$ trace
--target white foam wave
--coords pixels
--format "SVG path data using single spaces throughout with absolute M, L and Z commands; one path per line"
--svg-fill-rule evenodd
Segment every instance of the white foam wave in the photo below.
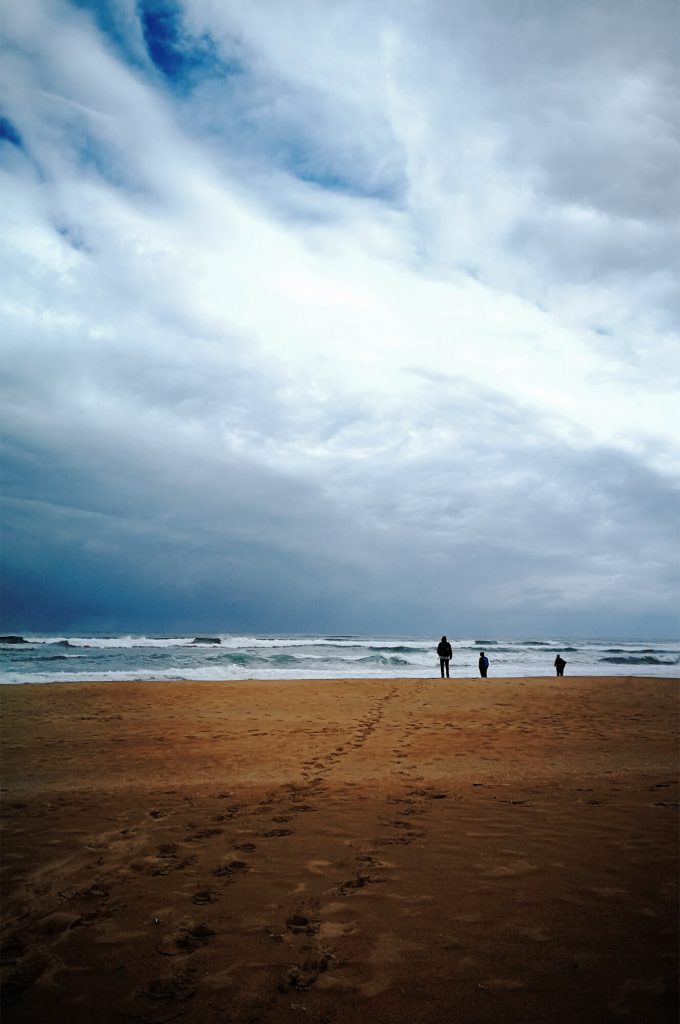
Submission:
M 31 642 L 47 644 L 67 644 L 72 647 L 83 647 L 109 649 L 126 648 L 153 647 L 159 648 L 194 645 L 194 637 L 155 638 L 151 637 L 126 635 L 115 637 L 70 637 L 62 636 L 26 638 Z

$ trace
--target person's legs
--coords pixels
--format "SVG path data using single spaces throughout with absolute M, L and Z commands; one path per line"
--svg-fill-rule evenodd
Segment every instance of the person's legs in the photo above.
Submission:
M 440 659 L 440 670 L 441 678 L 444 678 L 445 673 L 444 670 L 445 660 L 441 658 Z
M 449 659 L 446 659 L 445 663 L 446 669 L 446 678 L 450 678 L 449 673 Z

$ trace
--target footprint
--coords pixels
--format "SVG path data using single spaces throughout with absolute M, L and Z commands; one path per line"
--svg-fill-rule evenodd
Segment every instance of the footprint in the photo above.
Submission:
M 313 934 L 317 932 L 319 928 L 319 922 L 310 920 L 306 915 L 300 913 L 296 913 L 287 918 L 285 923 L 288 930 L 295 934 L 305 933 L 306 934 Z
M 343 896 L 350 895 L 379 880 L 375 878 L 358 872 L 355 877 L 343 883 L 336 890 L 337 894 Z
M 200 890 L 193 894 L 192 901 L 194 904 L 198 905 L 216 902 L 218 897 L 216 893 L 208 889 Z
M 186 837 L 186 841 L 191 842 L 198 842 L 211 837 L 222 834 L 223 830 L 220 828 L 209 828 L 205 829 L 202 829 Z
M 249 870 L 247 863 L 241 860 L 233 860 L 228 864 L 219 866 L 218 868 L 214 869 L 213 874 L 217 876 L 232 876 Z
M 293 834 L 294 830 L 290 829 L 285 829 L 280 828 L 276 829 L 272 829 L 262 834 L 266 838 L 282 837 L 287 836 Z
M 159 857 L 167 858 L 172 857 L 178 852 L 178 846 L 174 843 L 163 843 L 158 848 L 157 852 Z
M 185 929 L 175 941 L 176 947 L 182 951 L 190 953 L 204 946 L 216 936 L 216 932 L 205 923 L 201 923 Z
M 325 952 L 317 956 L 309 959 L 300 966 L 294 966 L 279 984 L 278 988 L 282 995 L 292 990 L 307 991 L 313 986 L 321 975 L 327 971 L 330 964 L 334 957 L 331 952 Z
M 356 862 L 363 867 L 368 868 L 373 868 L 378 869 L 387 866 L 384 862 L 368 854 L 356 856 Z

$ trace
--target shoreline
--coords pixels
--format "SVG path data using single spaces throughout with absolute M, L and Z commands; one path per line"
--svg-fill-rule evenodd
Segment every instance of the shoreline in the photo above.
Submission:
M 348 682 L 357 683 L 443 683 L 449 682 L 486 684 L 496 682 L 512 683 L 533 682 L 559 683 L 566 685 L 570 682 L 583 681 L 608 681 L 612 680 L 650 682 L 675 682 L 680 684 L 680 673 L 664 675 L 629 672 L 614 673 L 610 671 L 590 672 L 580 673 L 574 672 L 557 678 L 554 673 L 506 675 L 495 675 L 482 678 L 477 674 L 459 675 L 452 674 L 443 678 L 435 674 L 411 676 L 361 675 L 318 675 L 307 677 L 298 675 L 289 677 L 281 676 L 264 676 L 217 678 L 191 678 L 187 676 L 168 678 L 151 677 L 143 678 L 133 674 L 120 678 L 95 679 L 91 678 L 76 679 L 72 678 L 54 679 L 38 682 L 31 680 L 24 682 L 11 682 L 0 678 L 0 689 L 21 686 L 77 686 L 82 685 L 95 686 L 113 684 L 137 685 L 194 684 L 221 685 L 253 683 L 260 684 L 291 683 L 314 683 L 318 684 Z
M 3 840 L 3 1008 L 7 1024 L 62 1024 L 78 1015 L 109 1024 L 126 1017 L 156 1024 L 167 1021 L 284 1024 L 389 1024 L 397 1019 L 436 1024 L 454 1017 L 468 1024 L 612 1023 L 624 1019 L 677 1022 L 678 679 L 621 675 L 587 677 L 411 678 L 36 683 L 1 685 Z

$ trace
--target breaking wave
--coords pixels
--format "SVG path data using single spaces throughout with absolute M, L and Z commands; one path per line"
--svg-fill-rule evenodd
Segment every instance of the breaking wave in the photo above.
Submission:
M 680 658 L 676 657 L 671 659 L 658 658 L 651 655 L 643 655 L 639 656 L 632 655 L 628 656 L 606 657 L 599 659 L 602 662 L 613 664 L 629 664 L 633 665 L 637 664 L 652 665 L 675 665 L 680 663 Z

